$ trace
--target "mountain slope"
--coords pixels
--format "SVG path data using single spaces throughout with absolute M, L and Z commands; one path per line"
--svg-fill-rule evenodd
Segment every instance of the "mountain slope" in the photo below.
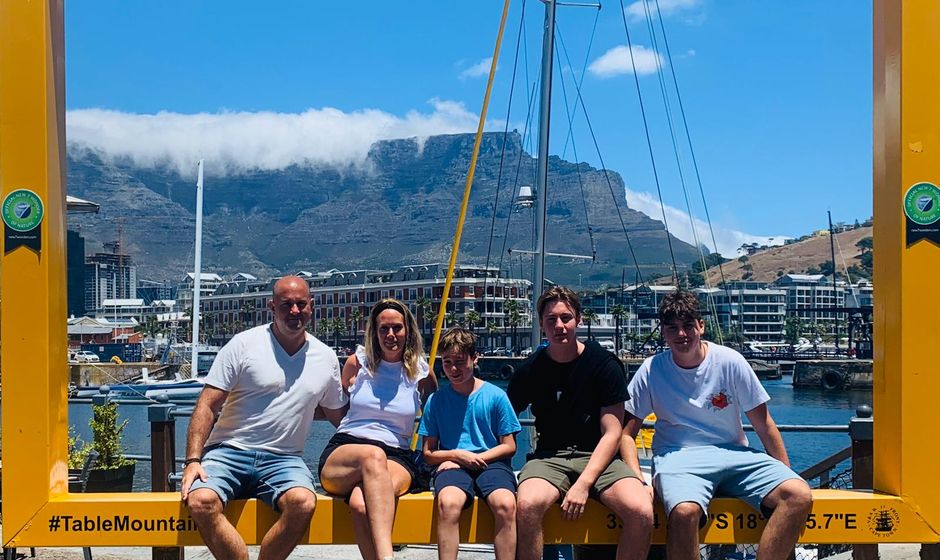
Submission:
M 832 260 L 829 235 L 820 235 L 786 245 L 774 247 L 749 255 L 745 261 L 733 260 L 722 265 L 724 278 L 729 281 L 742 279 L 748 271 L 745 267 L 750 264 L 752 276 L 749 280 L 771 282 L 786 273 L 803 273 L 814 267 L 819 268 L 820 264 Z M 861 266 L 860 257 L 863 251 L 855 245 L 862 239 L 872 236 L 872 227 L 861 227 L 835 234 L 835 259 L 837 272 L 844 275 L 845 269 L 854 265 Z M 708 269 L 708 279 L 713 286 L 721 281 L 720 269 L 716 266 Z M 859 279 L 853 276 L 852 281 Z
M 293 166 L 283 170 L 226 175 L 207 173 L 205 182 L 203 268 L 225 274 L 242 271 L 264 276 L 302 270 L 384 268 L 417 262 L 445 261 L 449 255 L 474 137 L 465 134 L 430 137 L 419 146 L 415 138 L 374 143 L 364 165 L 337 168 Z M 117 238 L 118 221 L 123 219 L 123 248 L 136 259 L 142 279 L 177 279 L 191 268 L 194 227 L 194 180 L 164 168 L 142 168 L 69 146 L 69 193 L 102 204 L 100 214 L 69 216 L 71 226 L 80 229 L 89 244 L 88 253 Z M 551 252 L 591 254 L 585 206 L 598 251 L 594 264 L 549 258 L 545 275 L 559 282 L 619 282 L 622 266 L 632 275 L 634 268 L 604 172 L 588 165 L 571 163 L 554 157 L 550 161 L 549 204 L 547 246 Z M 522 150 L 519 134 L 511 134 L 500 171 L 502 134 L 486 134 L 482 145 L 461 248 L 461 262 L 484 263 L 488 251 L 497 181 L 501 177 L 490 264 L 499 262 L 509 219 L 506 248 L 529 249 L 532 244 L 532 210 L 515 211 L 510 207 L 514 178 L 520 176 L 520 184 L 531 184 L 535 174 L 535 160 Z M 625 205 L 623 180 L 611 171 L 608 176 L 643 274 L 667 271 L 670 260 L 663 225 Z M 692 246 L 672 237 L 677 262 L 690 263 L 697 253 Z M 530 272 L 529 256 L 522 265 L 514 255 L 511 263 L 503 259 L 503 267 L 527 278 Z

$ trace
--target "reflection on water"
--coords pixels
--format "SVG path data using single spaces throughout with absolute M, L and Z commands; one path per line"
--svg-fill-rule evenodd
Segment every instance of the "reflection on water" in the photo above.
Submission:
M 782 380 L 763 382 L 772 399 L 769 404 L 773 419 L 779 424 L 847 425 L 859 405 L 872 403 L 872 394 L 867 391 L 826 391 L 819 389 L 793 389 L 789 376 Z M 847 433 L 783 433 L 793 468 L 798 471 L 806 468 L 850 444 Z M 150 455 L 149 427 L 146 406 L 120 405 L 119 415 L 130 420 L 125 433 L 124 442 L 128 453 Z M 314 474 L 320 453 L 333 432 L 333 427 L 326 422 L 315 422 L 306 446 L 305 457 Z M 91 433 L 88 424 L 91 414 L 91 405 L 71 404 L 69 408 L 70 423 L 86 442 L 91 439 Z M 150 486 L 150 462 L 138 462 L 135 478 L 135 490 L 147 490 Z M 176 456 L 184 456 L 188 418 L 179 418 L 176 423 Z M 514 468 L 520 468 L 529 449 L 527 437 L 520 437 L 513 463 Z M 748 434 L 753 446 L 762 447 L 756 434 Z M 505 387 L 506 382 L 500 381 L 498 385 Z

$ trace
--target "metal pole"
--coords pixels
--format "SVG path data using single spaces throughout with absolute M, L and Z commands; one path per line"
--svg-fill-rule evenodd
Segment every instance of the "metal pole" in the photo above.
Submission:
M 849 433 L 852 443 L 852 477 L 853 489 L 871 489 L 873 485 L 873 419 L 872 408 L 867 405 L 861 405 L 857 408 L 856 416 L 850 420 Z M 854 544 L 853 549 L 853 560 L 878 560 L 878 545 L 864 545 Z
M 150 423 L 151 449 L 151 487 L 153 492 L 176 492 L 175 483 L 170 482 L 169 477 L 175 470 L 175 417 L 171 414 L 177 405 L 167 403 L 167 396 L 162 396 L 157 398 L 159 403 L 148 406 L 148 419 Z M 182 560 L 184 556 L 184 549 L 180 547 L 152 547 L 152 560 Z
M 532 345 L 533 349 L 541 343 L 541 332 L 538 314 L 537 301 L 543 290 L 544 276 L 545 232 L 546 220 L 549 141 L 554 36 L 556 0 L 545 0 L 545 18 L 542 61 L 538 158 L 536 184 L 537 193 L 535 218 L 536 234 L 534 277 L 532 300 Z
M 834 234 L 831 217 L 831 211 L 827 211 L 830 235 L 830 245 L 832 264 L 832 275 L 833 301 L 833 308 L 838 307 L 838 303 L 836 279 L 836 265 L 834 249 Z M 840 314 L 837 310 L 834 314 L 835 332 L 835 348 L 837 355 L 840 348 L 840 329 L 839 324 Z
M 201 277 L 201 255 L 203 208 L 203 160 L 199 160 L 198 167 L 196 189 L 196 204 L 195 247 L 193 295 L 193 306 L 191 319 L 192 329 L 191 371 L 190 376 L 194 379 L 197 375 L 197 367 L 199 332 Z

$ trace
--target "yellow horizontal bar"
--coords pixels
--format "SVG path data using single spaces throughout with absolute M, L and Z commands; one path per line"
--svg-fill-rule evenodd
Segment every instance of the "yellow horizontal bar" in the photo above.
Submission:
M 47 503 L 25 528 L 4 544 L 8 547 L 52 546 L 172 546 L 201 544 L 201 540 L 177 493 L 64 494 Z M 851 543 L 938 543 L 940 538 L 903 498 L 865 492 L 829 490 L 815 490 L 813 508 L 800 542 L 826 544 Z M 576 522 L 564 522 L 557 507 L 549 511 L 544 522 L 546 543 L 598 544 L 616 543 L 620 525 L 618 519 L 599 503 L 591 502 L 583 518 Z M 712 502 L 708 525 L 702 530 L 702 542 L 710 544 L 756 543 L 766 521 L 740 500 L 718 498 Z M 430 544 L 436 541 L 436 519 L 432 494 L 426 493 L 401 497 L 393 533 L 393 542 L 405 544 Z M 320 496 L 310 530 L 301 542 L 307 544 L 355 544 L 349 511 L 344 501 Z M 231 502 L 225 513 L 249 544 L 257 544 L 276 518 L 271 509 L 255 500 Z M 461 521 L 461 541 L 469 543 L 492 543 L 494 529 L 493 520 L 487 507 L 477 502 L 463 514 Z M 662 508 L 657 508 L 654 543 L 665 542 L 665 526 Z

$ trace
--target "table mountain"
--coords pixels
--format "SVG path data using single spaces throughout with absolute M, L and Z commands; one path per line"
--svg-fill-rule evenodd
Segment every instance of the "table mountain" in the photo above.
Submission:
M 422 141 L 407 139 L 375 142 L 364 163 L 342 167 L 296 165 L 283 169 L 206 175 L 204 197 L 203 270 L 229 274 L 247 272 L 263 277 L 302 270 L 393 268 L 403 264 L 447 261 L 452 243 L 474 138 L 471 134 L 433 136 Z M 134 256 L 141 278 L 175 280 L 192 269 L 195 195 L 193 177 L 184 177 L 169 167 L 142 167 L 77 146 L 69 146 L 68 193 L 101 204 L 99 215 L 69 215 L 70 226 L 85 235 L 89 253 L 118 238 L 119 222 L 123 251 Z M 559 282 L 618 283 L 624 266 L 631 281 L 636 271 L 610 191 L 614 192 L 642 274 L 667 272 L 671 262 L 663 224 L 627 207 L 620 175 L 551 156 L 549 167 L 548 251 L 591 255 L 590 226 L 597 254 L 594 263 L 554 257 L 547 259 L 546 277 Z M 511 202 L 519 186 L 534 183 L 535 160 L 523 150 L 519 133 L 509 134 L 503 154 L 503 134 L 484 134 L 462 241 L 460 262 L 484 263 L 489 249 L 491 265 L 500 263 L 514 275 L 531 276 L 531 256 L 504 252 L 504 234 L 508 232 L 505 248 L 531 249 L 533 236 L 532 209 L 513 208 Z M 690 263 L 697 257 L 694 247 L 673 237 L 672 244 L 678 263 Z

